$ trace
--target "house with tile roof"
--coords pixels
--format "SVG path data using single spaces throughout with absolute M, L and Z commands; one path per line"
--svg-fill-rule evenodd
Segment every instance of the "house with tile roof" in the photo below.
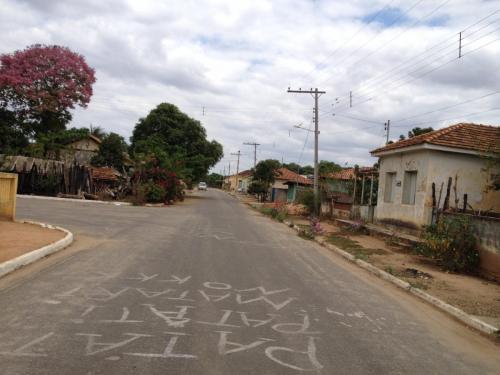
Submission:
M 290 170 L 286 168 L 282 167 L 277 170 L 277 175 L 273 184 L 271 187 L 271 199 L 274 203 L 274 201 L 285 202 L 289 202 L 294 201 L 298 189 L 306 187 L 312 187 L 312 183 L 309 179 Z
M 500 127 L 465 123 L 460 123 L 455 125 L 389 144 L 371 151 L 372 155 L 380 158 L 378 198 L 375 218 L 378 222 L 397 223 L 403 226 L 417 228 L 432 223 L 433 207 L 441 208 L 444 203 L 449 177 L 454 181 L 448 206 L 455 209 L 481 211 L 500 212 L 500 191 L 490 187 L 498 177 L 500 172 L 488 162 L 488 157 L 500 153 Z M 439 195 L 443 196 L 440 202 L 434 203 Z
M 231 191 L 236 191 L 246 193 L 250 184 L 252 180 L 252 170 L 245 170 L 236 174 L 225 177 L 224 182 L 227 188 Z

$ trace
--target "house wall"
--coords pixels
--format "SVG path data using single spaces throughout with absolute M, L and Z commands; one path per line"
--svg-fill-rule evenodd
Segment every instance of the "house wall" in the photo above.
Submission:
M 400 224 L 404 226 L 415 227 L 430 223 L 432 211 L 432 200 L 428 180 L 428 173 L 430 153 L 427 149 L 419 151 L 409 152 L 385 156 L 380 158 L 380 167 L 378 193 L 377 208 L 375 216 L 376 221 Z M 402 204 L 404 172 L 410 170 L 417 170 L 417 179 L 415 199 L 415 204 Z M 393 187 L 394 191 L 394 198 L 392 202 L 385 202 L 385 188 L 387 172 L 396 172 L 396 183 Z
M 66 146 L 66 148 L 61 151 L 60 155 L 60 159 L 69 165 L 75 161 L 80 165 L 89 165 L 92 158 L 94 156 L 98 153 L 99 148 L 99 144 L 93 140 L 89 138 L 73 142 Z
M 441 203 L 441 208 L 446 194 L 446 189 L 449 176 L 453 179 L 450 197 L 450 207 L 454 207 L 463 208 L 463 201 L 464 193 L 468 195 L 467 201 L 475 211 L 479 210 L 483 211 L 488 210 L 500 212 L 500 191 L 495 191 L 486 187 L 491 184 L 492 175 L 500 171 L 490 170 L 484 158 L 474 155 L 462 154 L 439 151 L 431 151 L 432 161 L 429 165 L 428 176 L 428 191 L 431 191 L 432 182 L 436 183 L 436 196 L 438 196 L 441 185 L 443 182 L 443 191 Z M 457 198 L 458 202 L 455 205 L 455 194 L 454 192 L 455 178 L 456 177 Z

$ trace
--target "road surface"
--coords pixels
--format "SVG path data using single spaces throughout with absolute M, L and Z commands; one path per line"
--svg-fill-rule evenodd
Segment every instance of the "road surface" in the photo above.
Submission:
M 118 375 L 135 374 L 301 374 L 499 374 L 500 351 L 497 345 L 390 285 L 367 274 L 312 242 L 301 239 L 290 229 L 256 213 L 222 191 L 203 192 L 179 205 L 163 208 L 153 208 L 27 199 L 18 199 L 18 217 L 58 224 L 74 232 L 77 241 L 70 248 L 0 280 L 0 371 L 2 375 L 24 374 L 114 374 Z

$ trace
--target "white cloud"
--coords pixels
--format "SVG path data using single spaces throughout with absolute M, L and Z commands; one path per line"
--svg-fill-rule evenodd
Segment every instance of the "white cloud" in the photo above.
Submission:
M 243 153 L 241 168 L 249 168 L 253 163 L 253 148 L 241 144 L 246 141 L 259 141 L 259 158 L 271 157 L 290 162 L 312 163 L 312 133 L 302 153 L 306 132 L 295 129 L 289 132 L 298 123 L 310 126 L 313 101 L 308 95 L 286 94 L 286 87 L 318 87 L 328 92 L 320 98 L 320 158 L 343 163 L 373 164 L 369 151 L 383 143 L 383 123 L 389 118 L 393 123 L 393 138 L 406 133 L 414 124 L 431 121 L 427 126 L 441 127 L 462 120 L 498 124 L 496 111 L 467 115 L 500 107 L 500 94 L 443 111 L 398 122 L 406 117 L 457 103 L 495 91 L 500 85 L 500 46 L 499 13 L 464 32 L 464 54 L 489 42 L 493 43 L 422 76 L 425 72 L 444 63 L 457 53 L 458 39 L 454 40 L 456 33 L 497 10 L 498 1 L 450 1 L 421 23 L 416 22 L 435 9 L 441 2 L 424 1 L 404 16 L 404 22 L 389 27 L 391 14 L 404 11 L 412 5 L 402 0 L 393 1 L 391 13 L 383 13 L 371 24 L 364 23 L 388 2 L 380 1 L 237 0 L 233 1 L 218 0 L 170 2 L 144 1 L 98 1 L 0 0 L 0 53 L 8 53 L 34 43 L 61 44 L 84 55 L 97 74 L 94 95 L 88 109 L 75 109 L 73 126 L 99 125 L 128 137 L 137 121 L 161 102 L 171 102 L 203 123 L 210 136 L 223 144 L 227 156 L 216 170 L 233 158 L 230 153 L 241 149 Z M 442 41 L 447 42 L 436 48 L 434 56 L 423 51 Z M 340 116 L 341 114 L 379 122 L 375 124 Z M 405 62 L 401 69 L 378 78 L 383 73 Z M 353 108 L 349 107 L 348 92 L 353 90 Z M 334 118 L 330 113 L 334 108 L 339 115 Z M 337 97 L 341 100 L 332 107 Z

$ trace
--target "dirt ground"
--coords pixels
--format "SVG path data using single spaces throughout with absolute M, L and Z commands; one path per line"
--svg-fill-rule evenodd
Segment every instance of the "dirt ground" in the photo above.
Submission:
M 495 326 L 500 328 L 500 284 L 480 277 L 450 273 L 439 267 L 434 260 L 415 254 L 409 249 L 396 246 L 383 239 L 367 235 L 346 232 L 330 223 L 321 223 L 322 227 L 327 230 L 328 235 L 332 235 L 330 242 L 360 258 L 373 264 L 379 268 L 400 278 L 436 297 L 471 314 Z
M 21 255 L 49 244 L 63 238 L 66 234 L 58 230 L 47 229 L 37 225 L 20 223 L 7 221 L 0 221 L 0 263 L 12 259 Z

